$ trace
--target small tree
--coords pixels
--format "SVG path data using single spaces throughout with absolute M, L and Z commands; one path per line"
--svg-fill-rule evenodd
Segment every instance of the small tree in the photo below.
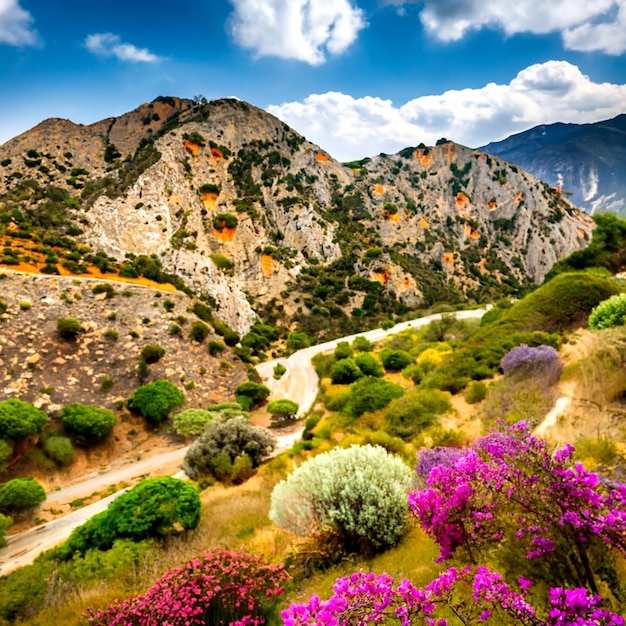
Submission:
M 370 352 L 373 347 L 371 342 L 367 338 L 362 336 L 357 336 L 354 340 L 352 344 L 354 350 L 358 352 Z
M 51 436 L 46 438 L 43 445 L 46 455 L 61 466 L 66 466 L 71 464 L 74 458 L 74 449 L 69 438 L 60 436 Z
M 207 424 L 217 416 L 217 413 L 207 410 L 190 408 L 180 412 L 173 416 L 173 428 L 176 433 L 183 436 L 196 436 L 201 434 Z
M 74 340 L 83 330 L 81 323 L 76 318 L 58 318 L 56 328 L 57 332 L 62 339 L 69 340 Z
M 196 480 L 203 476 L 215 476 L 216 462 L 220 456 L 225 456 L 231 464 L 244 453 L 250 457 L 254 468 L 275 448 L 275 440 L 266 429 L 251 425 L 245 417 L 238 416 L 228 419 L 218 418 L 209 423 L 202 434 L 190 448 L 187 453 L 183 465 L 183 469 L 192 479 Z
M 385 413 L 385 430 L 394 436 L 405 437 L 410 437 L 423 429 L 436 423 L 437 416 L 452 411 L 449 394 L 436 389 L 414 389 L 389 404 Z
M 371 377 L 364 377 L 351 385 L 348 399 L 344 407 L 344 412 L 353 417 L 358 417 L 367 411 L 375 411 L 388 405 L 393 399 L 401 397 L 404 393 L 404 389 L 400 386 L 382 379 Z
M 311 341 L 308 335 L 304 332 L 293 332 L 288 335 L 286 342 L 286 347 L 291 351 L 295 351 L 309 347 L 311 346 Z
M 353 355 L 353 349 L 348 342 L 339 342 L 334 352 L 335 360 L 339 361 L 343 359 L 351 358 Z
M 384 375 L 384 371 L 380 362 L 368 352 L 361 352 L 353 359 L 356 365 L 365 376 L 371 376 L 380 378 Z
M 389 371 L 400 371 L 409 365 L 413 363 L 413 357 L 408 352 L 401 350 L 383 350 L 380 354 L 381 361 L 385 369 Z
M 210 329 L 204 322 L 200 321 L 194 321 L 191 325 L 190 329 L 189 336 L 192 340 L 202 343 L 210 333 Z
M 165 420 L 171 411 L 184 403 L 184 395 L 182 391 L 169 381 L 161 379 L 139 387 L 129 399 L 127 403 L 128 408 L 139 413 L 150 423 L 154 425 L 158 424 Z
M 140 358 L 148 364 L 153 364 L 159 361 L 165 354 L 166 350 L 160 346 L 155 344 L 149 344 L 144 346 L 140 354 Z
M 280 421 L 291 419 L 295 419 L 299 408 L 298 403 L 288 399 L 280 399 L 272 401 L 268 404 L 267 409 L 268 413 L 271 415 L 273 420 Z
M 29 477 L 27 478 L 16 478 L 9 481 L 0 487 L 0 513 L 12 515 L 18 513 L 31 509 L 37 506 L 46 499 L 46 494 L 44 488 L 33 478 Z
M 30 403 L 15 399 L 11 399 L 0 402 L 0 439 L 15 440 L 23 438 L 38 433 L 42 431 L 47 422 L 47 414 L 43 411 L 36 408 Z
M 357 366 L 352 358 L 345 358 L 338 361 L 332 366 L 330 375 L 333 384 L 349 384 L 357 380 L 363 376 L 362 371 Z
M 93 406 L 76 403 L 65 406 L 60 415 L 63 425 L 67 432 L 73 436 L 75 440 L 79 445 L 86 446 L 94 445 L 106 440 L 109 436 L 116 421 L 114 414 L 109 410 Z
M 238 386 L 235 391 L 235 396 L 238 403 L 246 410 L 262 404 L 268 397 L 270 393 L 270 389 L 264 385 L 250 381 L 248 381 Z
M 368 445 L 334 449 L 318 455 L 308 460 L 274 488 L 271 500 L 270 519 L 281 528 L 298 535 L 309 537 L 330 532 L 338 535 L 348 551 L 378 551 L 395 545 L 405 531 L 408 518 L 407 495 L 411 485 L 412 473 L 399 458 L 389 454 L 383 448 Z

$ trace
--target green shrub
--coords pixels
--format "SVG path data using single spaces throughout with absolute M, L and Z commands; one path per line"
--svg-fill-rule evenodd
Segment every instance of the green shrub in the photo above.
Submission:
M 127 403 L 128 408 L 139 413 L 150 423 L 154 425 L 158 424 L 165 420 L 171 411 L 184 403 L 184 394 L 180 389 L 170 382 L 166 380 L 158 380 L 139 387 L 129 399 Z
M 309 347 L 311 346 L 311 341 L 307 333 L 303 332 L 293 332 L 288 335 L 286 342 L 286 347 L 291 351 L 295 351 Z
M 626 322 L 626 294 L 617 294 L 599 303 L 592 311 L 589 317 L 589 328 L 596 330 L 611 328 L 624 325 Z
M 196 436 L 201 434 L 208 423 L 215 418 L 217 414 L 208 410 L 191 408 L 180 412 L 173 416 L 173 428 L 176 433 L 183 436 Z
M 253 476 L 255 472 L 252 460 L 246 453 L 244 453 L 237 457 L 232 465 L 231 474 L 231 481 L 235 484 L 241 484 Z
M 216 356 L 222 353 L 226 348 L 225 344 L 223 342 L 214 340 L 210 340 L 207 345 L 208 351 L 211 356 Z
M 6 531 L 10 528 L 13 523 L 13 519 L 9 516 L 4 515 L 0 513 L 0 547 L 6 546 L 7 544 L 5 537 Z
M 311 537 L 330 533 L 338 535 L 346 551 L 368 554 L 394 546 L 406 530 L 408 515 L 407 497 L 412 481 L 412 473 L 400 459 L 389 454 L 383 448 L 366 445 L 334 450 L 320 454 L 308 460 L 275 487 L 271 497 L 270 519 L 281 528 L 300 536 Z
M 102 392 L 106 392 L 110 391 L 113 387 L 115 383 L 114 379 L 109 375 L 107 374 L 105 375 L 104 375 L 101 382 L 100 389 Z
M 267 409 L 268 413 L 271 415 L 273 420 L 280 421 L 290 419 L 294 419 L 298 413 L 299 407 L 298 403 L 288 399 L 279 399 L 273 401 L 268 404 Z
M 240 339 L 238 334 L 230 328 L 227 324 L 220 320 L 215 319 L 211 322 L 216 333 L 224 338 L 224 342 L 229 346 L 236 346 Z
M 60 436 L 52 436 L 45 439 L 43 446 L 45 454 L 58 464 L 62 466 L 70 465 L 73 461 L 74 457 L 74 449 L 69 438 Z
M 449 395 L 437 389 L 416 389 L 408 392 L 403 396 L 390 402 L 385 413 L 385 430 L 392 435 L 405 438 L 411 437 L 418 432 L 436 423 L 438 415 L 444 414 L 452 410 Z
M 485 399 L 487 392 L 487 387 L 485 383 L 481 381 L 473 381 L 470 385 L 467 391 L 464 396 L 465 399 L 468 404 L 475 404 L 480 402 Z
M 0 402 L 0 439 L 13 440 L 17 440 L 32 435 L 36 434 L 42 431 L 47 422 L 47 414 L 43 411 L 36 408 L 30 403 L 15 399 L 11 399 Z
M 332 366 L 330 374 L 333 384 L 348 384 L 353 382 L 362 377 L 363 373 L 357 366 L 352 358 L 345 358 L 339 361 L 338 361 Z
M 241 404 L 240 398 L 249 398 L 253 403 L 248 407 L 242 407 L 247 410 L 252 407 L 260 405 L 266 400 L 270 393 L 270 390 L 267 386 L 250 381 L 248 381 L 236 387 L 235 396 L 237 398 L 237 402 Z
M 353 349 L 348 342 L 342 341 L 344 342 L 339 342 L 334 352 L 334 356 L 337 361 L 353 357 Z
M 287 372 L 287 368 L 281 363 L 278 363 L 274 366 L 273 371 L 273 378 L 277 380 L 278 380 Z
M 0 488 L 0 513 L 12 515 L 18 513 L 31 509 L 37 506 L 46 499 L 46 494 L 44 488 L 33 478 L 29 477 L 27 478 L 15 478 L 3 484 Z
M 103 284 L 98 284 L 92 287 L 92 294 L 96 295 L 104 293 L 106 294 L 106 299 L 111 299 L 116 295 L 115 291 L 113 287 L 110 283 L 101 283 Z
M 216 253 L 209 255 L 214 264 L 217 268 L 226 272 L 233 270 L 234 264 L 229 258 L 221 254 Z
M 65 430 L 72 435 L 74 439 L 79 445 L 88 446 L 99 443 L 107 439 L 111 433 L 113 427 L 116 423 L 115 417 L 111 411 L 101 408 L 93 406 L 76 403 L 65 406 L 60 415 Z
M 354 340 L 352 345 L 354 350 L 358 352 L 369 352 L 373 349 L 373 345 L 367 338 L 362 336 L 357 336 Z
M 381 377 L 385 374 L 383 368 L 380 362 L 373 356 L 367 352 L 363 352 L 356 355 L 354 361 L 356 365 L 365 376 Z
M 220 231 L 226 228 L 232 229 L 237 227 L 238 223 L 238 218 L 234 214 L 230 213 L 218 213 L 213 219 L 213 225 L 214 229 Z
M 11 442 L 0 439 L 0 474 L 6 471 L 9 461 L 13 454 L 13 446 Z
M 358 417 L 367 412 L 371 412 L 383 408 L 393 400 L 400 397 L 404 394 L 404 389 L 398 385 L 389 382 L 383 379 L 372 377 L 365 377 L 349 385 L 350 389 L 348 399 L 344 407 L 343 411 L 352 417 Z
M 197 440 L 192 444 L 185 457 L 183 468 L 187 475 L 196 480 L 204 476 L 214 476 L 221 480 L 227 480 L 232 472 L 232 464 L 244 453 L 250 457 L 253 467 L 257 467 L 261 461 L 275 448 L 275 440 L 264 428 L 253 426 L 245 417 L 237 416 L 229 418 L 217 418 L 210 422 Z
M 0 299 L 0 315 L 4 314 L 6 312 L 8 308 L 8 304 L 4 301 Z
M 104 337 L 113 341 L 117 341 L 119 338 L 119 334 L 116 330 L 112 329 L 107 329 L 103 334 Z
M 105 511 L 93 517 L 87 522 L 73 531 L 69 539 L 58 551 L 60 557 L 69 558 L 76 552 L 83 554 L 88 550 L 109 550 L 117 539 L 128 539 L 137 542 L 150 538 L 163 538 L 182 529 L 187 530 L 196 528 L 199 521 L 201 504 L 197 490 L 187 482 L 170 477 L 162 477 L 144 480 L 131 489 L 114 500 Z
M 56 330 L 60 337 L 67 340 L 74 340 L 83 330 L 81 323 L 76 318 L 59 318 L 57 321 Z
M 193 321 L 190 328 L 189 337 L 193 340 L 202 343 L 211 332 L 208 326 L 204 322 L 200 321 Z
M 166 351 L 165 349 L 158 345 L 152 344 L 144 346 L 140 354 L 140 358 L 144 360 L 148 364 L 153 364 L 157 362 L 165 355 Z
M 385 369 L 389 371 L 400 371 L 413 363 L 413 357 L 407 352 L 403 350 L 392 350 L 386 349 L 381 351 L 380 356 L 381 361 Z
M 200 194 L 201 193 L 214 193 L 218 194 L 220 193 L 220 189 L 218 185 L 210 183 L 207 183 L 202 185 L 199 189 Z

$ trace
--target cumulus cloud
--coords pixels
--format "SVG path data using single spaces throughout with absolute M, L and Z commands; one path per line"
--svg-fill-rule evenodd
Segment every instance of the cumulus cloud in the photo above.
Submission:
M 528 0 L 517 0 L 510 2 L 503 0 L 423 0 L 420 18 L 425 29 L 435 37 L 443 41 L 455 41 L 461 39 L 467 32 L 484 28 L 501 28 L 508 35 L 527 32 L 536 34 L 561 33 L 566 48 L 582 51 L 598 51 L 618 55 L 626 51 L 626 0 L 552 0 L 548 1 Z M 417 0 L 383 0 L 384 4 L 402 7 L 407 4 L 414 4 Z
M 609 118 L 624 112 L 626 85 L 594 82 L 574 65 L 564 61 L 549 61 L 524 68 L 507 84 L 490 83 L 478 89 L 451 90 L 438 95 L 418 97 L 398 106 L 391 101 L 371 96 L 357 98 L 338 92 L 311 95 L 302 101 L 269 106 L 269 111 L 341 160 L 350 160 L 383 152 L 392 153 L 404 147 L 421 143 L 434 144 L 441 136 L 472 147 L 483 145 L 537 125 L 558 122 L 587 123 Z
M 37 42 L 37 34 L 32 28 L 33 19 L 30 13 L 22 8 L 17 0 L 0 0 L 0 43 L 16 46 L 35 45 Z
M 86 37 L 85 42 L 85 46 L 88 50 L 97 55 L 103 57 L 114 57 L 121 61 L 136 63 L 140 62 L 149 63 L 155 63 L 162 59 L 145 48 L 138 48 L 131 44 L 123 43 L 118 35 L 111 33 L 96 33 Z
M 238 45 L 254 51 L 257 56 L 271 56 L 302 61 L 314 65 L 319 65 L 325 62 L 327 54 L 339 54 L 345 51 L 356 39 L 360 30 L 366 26 L 362 10 L 352 6 L 351 0 L 230 0 L 235 9 L 230 22 L 231 34 Z

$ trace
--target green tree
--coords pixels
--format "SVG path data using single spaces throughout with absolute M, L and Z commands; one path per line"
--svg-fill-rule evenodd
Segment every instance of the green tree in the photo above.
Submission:
M 346 550 L 368 553 L 383 550 L 396 544 L 405 531 L 408 517 L 407 496 L 412 483 L 412 472 L 399 458 L 390 454 L 381 447 L 366 445 L 347 448 L 336 448 L 309 459 L 275 487 L 271 498 L 270 519 L 281 528 L 300 536 L 311 537 L 321 534 L 333 533 L 339 536 Z
M 267 410 L 275 421 L 280 421 L 290 419 L 294 419 L 298 413 L 299 407 L 298 403 L 288 399 L 279 399 L 271 402 L 267 405 Z
M 372 343 L 365 337 L 361 336 L 357 336 L 354 340 L 352 345 L 355 351 L 360 352 L 370 352 L 373 347 Z
M 44 488 L 33 478 L 29 477 L 27 478 L 16 478 L 9 481 L 0 487 L 0 513 L 10 515 L 22 512 L 33 508 L 37 506 L 46 499 L 46 494 Z
M 156 425 L 164 421 L 172 410 L 182 405 L 185 398 L 183 392 L 177 387 L 169 381 L 161 379 L 139 387 L 129 399 L 127 405 L 130 410 L 140 413 L 150 424 Z
M 295 351 L 306 348 L 311 346 L 311 341 L 307 333 L 303 332 L 293 332 L 288 335 L 286 342 L 287 349 L 291 351 Z
M 408 352 L 401 350 L 383 350 L 380 354 L 381 361 L 385 369 L 389 371 L 400 371 L 409 365 L 413 363 L 413 357 Z
M 65 406 L 60 415 L 63 425 L 66 431 L 73 436 L 74 440 L 81 446 L 88 446 L 97 444 L 107 439 L 111 433 L 113 426 L 117 423 L 114 414 L 109 410 L 89 405 L 76 403 Z
M 364 413 L 378 410 L 385 407 L 394 399 L 401 397 L 404 393 L 404 389 L 400 386 L 382 379 L 371 377 L 365 377 L 353 383 L 350 387 L 349 396 L 343 410 L 344 412 L 353 417 L 359 417 Z
M 216 417 L 217 413 L 203 409 L 191 408 L 175 414 L 173 418 L 173 428 L 176 433 L 183 436 L 196 436 L 202 433 L 206 425 Z
M 235 397 L 238 403 L 246 410 L 262 404 L 268 397 L 270 393 L 270 389 L 264 385 L 250 381 L 247 381 L 236 388 L 235 393 Z
M 334 352 L 334 356 L 337 361 L 353 357 L 353 349 L 348 342 L 342 341 L 344 342 L 339 342 Z
M 371 376 L 379 378 L 384 376 L 384 371 L 381 364 L 374 356 L 367 352 L 363 352 L 356 355 L 354 361 L 357 366 L 365 376 Z
M 47 414 L 43 411 L 36 408 L 30 403 L 15 399 L 11 399 L 0 402 L 0 439 L 15 440 L 23 438 L 41 432 L 47 422 Z
M 350 384 L 363 376 L 362 371 L 357 366 L 352 358 L 344 358 L 344 359 L 337 361 L 331 368 L 330 376 L 333 384 Z
M 59 549 L 58 555 L 63 558 L 69 558 L 76 552 L 83 554 L 89 549 L 109 550 L 117 539 L 128 539 L 137 542 L 150 538 L 163 538 L 182 529 L 187 530 L 196 528 L 199 522 L 201 505 L 197 489 L 185 481 L 170 477 L 162 477 L 144 480 L 131 489 L 114 500 L 105 511 L 93 517 L 86 523 L 74 530 L 67 542 Z
M 275 440 L 266 429 L 252 425 L 245 417 L 237 416 L 230 418 L 216 418 L 206 426 L 205 430 L 187 452 L 183 465 L 183 469 L 192 479 L 197 480 L 201 477 L 214 475 L 218 477 L 215 471 L 219 457 L 228 457 L 228 461 L 232 464 L 244 453 L 250 457 L 254 468 L 275 448 Z

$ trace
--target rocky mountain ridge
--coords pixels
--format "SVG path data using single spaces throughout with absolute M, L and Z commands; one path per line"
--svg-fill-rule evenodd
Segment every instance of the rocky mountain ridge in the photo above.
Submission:
M 220 317 L 242 334 L 251 326 L 258 313 L 288 326 L 307 324 L 322 339 L 340 319 L 343 331 L 355 324 L 437 302 L 483 301 L 540 282 L 555 261 L 588 244 L 593 221 L 554 189 L 504 161 L 447 141 L 431 148 L 424 145 L 343 165 L 273 116 L 235 98 L 211 102 L 160 98 L 122 116 L 85 126 L 52 119 L 0 146 L 0 221 L 7 239 L 25 231 L 24 223 L 47 222 L 61 234 L 118 263 L 141 254 L 157 260 L 166 272 L 181 277 L 191 288 L 210 299 Z
M 478 149 L 518 165 L 542 180 L 571 194 L 571 201 L 591 214 L 598 212 L 613 212 L 626 216 L 626 178 L 624 164 L 626 157 L 626 113 L 612 119 L 590 124 L 561 124 L 541 125 L 498 142 L 491 143 Z

